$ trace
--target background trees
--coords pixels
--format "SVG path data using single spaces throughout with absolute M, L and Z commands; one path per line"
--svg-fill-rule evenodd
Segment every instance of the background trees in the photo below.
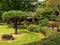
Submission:
M 16 10 L 29 11 L 34 11 L 36 7 L 37 3 L 37 0 L 0 0 L 0 7 L 1 5 L 0 10 L 1 10 L 5 11 L 3 10 L 7 11 L 12 10 Z
M 59 14 L 60 16 L 59 12 L 60 14 L 60 2 L 59 4 L 60 0 L 46 0 L 44 1 L 39 4 L 38 5 L 39 10 L 40 8 L 40 13 L 39 11 L 40 15 L 41 15 L 46 18 L 50 21 L 55 21 L 57 19 L 55 19 Z
M 7 23 L 13 24 L 13 26 L 15 30 L 15 34 L 17 34 L 17 30 L 18 26 L 22 21 L 26 20 L 26 19 L 28 15 L 27 13 L 20 11 L 9 11 L 2 14 L 2 19 Z
M 16 10 L 20 10 L 24 12 L 29 12 L 30 11 L 34 12 L 36 10 L 37 6 L 37 0 L 0 0 L 0 17 L 3 18 L 1 16 L 4 11 Z M 2 12 L 2 13 L 1 14 L 1 12 Z M 2 20 L 2 19 L 1 18 L 1 20 Z
M 46 7 L 52 8 L 58 12 L 60 16 L 60 0 L 47 0 L 46 3 Z

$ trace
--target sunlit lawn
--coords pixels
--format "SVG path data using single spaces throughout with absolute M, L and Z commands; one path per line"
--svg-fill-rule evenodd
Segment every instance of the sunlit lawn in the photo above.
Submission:
M 8 26 L 6 25 L 0 25 L 0 34 L 9 33 L 15 32 L 14 31 L 14 29 L 12 28 L 8 28 Z
M 42 35 L 42 34 L 34 32 L 29 32 L 29 31 L 25 29 L 26 30 L 19 30 L 17 31 L 21 33 L 17 35 L 13 35 L 15 39 L 16 40 L 10 41 L 0 41 L 0 45 L 19 45 L 26 44 L 38 41 L 42 39 L 43 38 L 45 37 Z M 4 34 L 9 33 L 9 34 L 14 32 L 14 29 L 13 28 L 9 28 L 5 25 L 0 25 L 0 34 Z

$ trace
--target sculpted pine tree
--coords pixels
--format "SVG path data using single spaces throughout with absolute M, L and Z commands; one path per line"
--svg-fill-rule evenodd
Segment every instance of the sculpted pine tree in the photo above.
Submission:
M 12 23 L 15 30 L 15 34 L 17 34 L 17 30 L 18 26 L 23 18 L 24 21 L 27 17 L 28 15 L 28 14 L 24 12 L 20 11 L 10 11 L 6 12 L 2 14 L 2 18 L 6 23 L 10 23 L 11 24 Z

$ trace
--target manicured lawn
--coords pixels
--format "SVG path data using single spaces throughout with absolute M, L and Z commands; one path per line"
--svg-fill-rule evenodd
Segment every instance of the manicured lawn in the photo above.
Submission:
M 33 32 L 29 32 L 29 31 L 25 29 L 26 30 L 19 30 L 17 31 L 21 33 L 17 35 L 13 34 L 12 34 L 15 39 L 16 40 L 4 41 L 0 41 L 0 45 L 21 45 L 30 43 L 38 41 L 42 39 L 43 38 L 45 37 L 40 33 Z M 13 28 L 9 28 L 5 25 L 0 25 L 0 38 L 2 34 L 8 33 L 9 34 L 14 32 L 14 29 Z
M 0 25 L 0 34 L 9 33 L 15 32 L 14 31 L 14 29 L 12 28 L 8 28 L 8 26 L 6 25 Z

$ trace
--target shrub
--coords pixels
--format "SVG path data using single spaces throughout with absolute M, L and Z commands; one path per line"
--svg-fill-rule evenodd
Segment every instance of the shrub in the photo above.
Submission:
M 24 25 L 20 25 L 19 28 L 20 29 L 26 29 L 28 27 Z
M 37 25 L 30 25 L 29 27 L 29 31 L 36 32 L 40 32 L 40 27 Z
M 52 33 L 57 32 L 55 30 L 51 30 L 47 27 L 41 27 L 40 32 L 44 34 L 42 35 L 46 35 L 44 36 L 49 37 Z
M 46 18 L 44 19 L 39 21 L 39 25 L 42 26 L 48 26 L 49 24 L 47 19 Z
M 60 33 L 53 33 L 52 35 L 45 40 L 42 40 L 40 43 L 40 45 L 60 45 Z

